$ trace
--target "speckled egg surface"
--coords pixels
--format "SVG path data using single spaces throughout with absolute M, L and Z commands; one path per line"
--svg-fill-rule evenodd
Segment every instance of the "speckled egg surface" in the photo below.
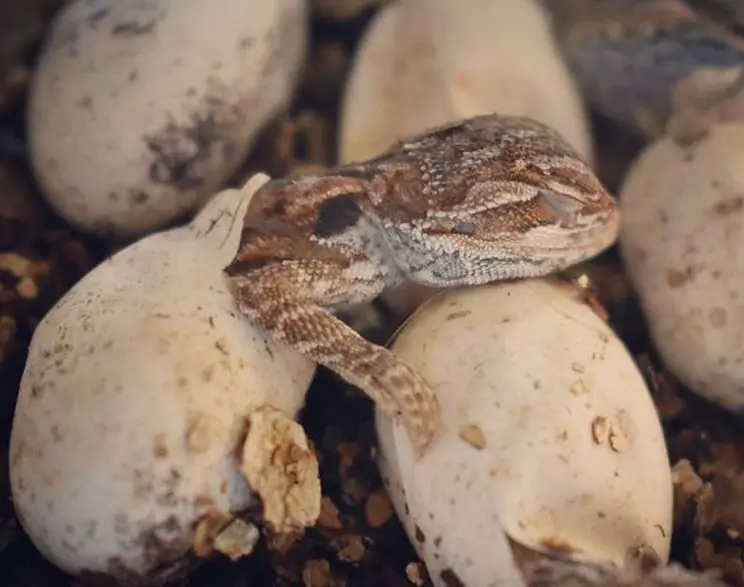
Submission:
M 246 153 L 257 130 L 288 103 L 305 51 L 307 20 L 306 0 L 216 0 L 204 3 L 198 0 L 73 0 L 55 18 L 32 81 L 28 110 L 30 153 L 34 171 L 46 198 L 68 222 L 86 231 L 134 236 L 158 229 L 192 211 L 225 182 Z
M 279 533 L 311 525 L 319 513 L 320 491 L 316 459 L 295 419 L 315 369 L 314 363 L 267 338 L 240 317 L 222 270 L 237 249 L 242 217 L 252 192 L 268 178 L 258 175 L 241 191 L 228 189 L 214 197 L 190 225 L 149 236 L 117 253 L 84 276 L 47 314 L 34 332 L 16 406 L 10 445 L 10 478 L 15 509 L 27 534 L 44 556 L 70 574 L 98 573 L 113 577 L 124 585 L 150 585 L 178 571 L 194 552 L 208 551 L 199 535 L 212 528 L 198 525 L 205 518 L 223 520 L 257 504 L 257 495 L 262 496 L 265 517 Z
M 452 573 L 465 585 L 497 586 L 511 565 L 502 547 L 504 532 L 518 542 L 538 552 L 555 548 L 580 560 L 621 564 L 641 547 L 652 550 L 664 562 L 669 555 L 672 505 L 671 475 L 662 428 L 645 382 L 623 344 L 583 299 L 578 288 L 553 278 L 502 283 L 448 292 L 426 301 L 400 330 L 391 348 L 396 354 L 417 368 L 432 386 L 442 406 L 444 429 L 424 456 L 417 461 L 401 425 L 377 411 L 382 474 L 396 510 L 437 586 L 446 587 Z
M 621 249 L 628 274 L 638 294 L 655 345 L 668 368 L 695 392 L 735 412 L 744 410 L 744 191 L 744 124 L 721 124 L 692 142 L 678 143 L 671 138 L 657 140 L 641 153 L 628 173 L 619 196 L 624 220 L 620 239 Z

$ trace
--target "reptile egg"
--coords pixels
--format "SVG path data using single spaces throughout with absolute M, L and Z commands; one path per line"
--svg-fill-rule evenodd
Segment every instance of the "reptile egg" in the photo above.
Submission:
M 277 532 L 294 531 L 313 524 L 321 511 L 317 462 L 301 427 L 295 420 L 314 372 L 314 364 L 286 347 L 272 342 L 240 317 L 222 270 L 236 253 L 249 196 L 268 178 L 258 175 L 241 190 L 227 190 L 216 195 L 189 225 L 148 236 L 114 255 L 86 275 L 46 315 L 34 333 L 22 380 L 11 434 L 10 478 L 14 505 L 24 529 L 44 557 L 71 574 L 99 573 L 127 585 L 148 586 L 185 571 L 194 561 L 216 549 L 233 557 L 249 553 L 259 532 L 233 516 L 262 502 L 264 522 Z
M 679 144 L 671 138 L 662 138 L 649 145 L 638 157 L 627 174 L 619 199 L 624 220 L 620 241 L 624 262 L 645 314 L 654 344 L 667 367 L 686 385 L 697 393 L 735 412 L 744 410 L 744 361 L 741 356 L 744 337 L 744 134 L 744 124 L 721 124 L 693 142 Z
M 587 115 L 578 89 L 562 59 L 552 35 L 549 15 L 536 0 L 397 0 L 382 7 L 367 30 L 359 46 L 345 91 L 341 113 L 340 158 L 342 162 L 363 160 L 377 155 L 401 138 L 453 120 L 494 112 L 531 117 L 557 128 L 587 160 L 592 158 L 592 144 Z
M 305 51 L 307 28 L 306 0 L 215 0 L 207 3 L 200 0 L 74 0 L 61 9 L 53 23 L 36 68 L 30 92 L 28 111 L 30 155 L 35 175 L 47 200 L 68 222 L 83 230 L 132 237 L 159 229 L 193 211 L 221 186 L 245 156 L 258 129 L 289 102 Z
M 639 550 L 654 551 L 663 562 L 669 556 L 672 513 L 672 481 L 662 429 L 645 382 L 624 345 L 583 299 L 583 292 L 566 282 L 550 278 L 500 283 L 444 293 L 426 301 L 398 331 L 391 350 L 418 370 L 433 387 L 442 406 L 443 428 L 424 456 L 417 461 L 401 424 L 377 412 L 381 472 L 395 509 L 436 585 L 493 585 L 511 564 L 504 556 L 502 531 L 519 544 L 542 553 L 557 549 L 581 561 L 621 564 Z

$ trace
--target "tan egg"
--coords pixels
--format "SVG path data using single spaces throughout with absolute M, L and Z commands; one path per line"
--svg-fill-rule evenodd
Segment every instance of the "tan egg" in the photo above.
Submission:
M 654 343 L 666 365 L 683 383 L 699 394 L 737 413 L 744 408 L 744 250 L 744 124 L 721 124 L 692 142 L 677 143 L 671 138 L 662 138 L 649 145 L 638 157 L 627 174 L 620 195 L 624 223 L 620 238 L 621 250 L 627 271 L 644 311 Z
M 672 481 L 663 432 L 646 384 L 624 345 L 587 304 L 578 288 L 554 278 L 507 282 L 443 293 L 425 302 L 400 329 L 391 350 L 415 367 L 433 387 L 442 407 L 443 429 L 422 459 L 416 459 L 401 424 L 377 412 L 381 471 L 395 508 L 437 587 L 455 584 L 490 586 L 510 585 L 516 573 L 504 535 L 536 552 L 562 552 L 577 561 L 620 565 L 640 551 L 668 560 L 672 518 Z
M 33 334 L 12 427 L 10 477 L 14 505 L 22 525 L 40 552 L 53 563 L 74 576 L 85 572 L 105 574 L 125 585 L 154 585 L 186 570 L 193 562 L 217 550 L 235 558 L 249 553 L 258 536 L 257 529 L 234 516 L 261 505 L 265 524 L 277 532 L 292 532 L 313 525 L 321 509 L 317 461 L 295 416 L 301 408 L 316 365 L 252 327 L 239 313 L 222 270 L 237 251 L 244 213 L 253 192 L 269 178 L 258 174 L 241 190 L 227 190 L 216 195 L 190 224 L 146 237 L 112 256 L 81 279 L 47 314 Z
M 41 53 L 31 85 L 28 112 L 30 155 L 35 175 L 47 200 L 68 222 L 85 231 L 114 234 L 130 238 L 159 229 L 193 211 L 223 185 L 247 153 L 258 130 L 289 103 L 306 50 L 307 18 L 306 0 L 227 0 L 170 2 L 166 0 L 72 0 L 56 15 Z
M 505 114 L 529 116 L 556 128 L 586 159 L 592 159 L 592 143 L 586 111 L 577 87 L 561 57 L 552 35 L 549 13 L 535 0 L 398 0 L 383 6 L 372 21 L 360 43 L 346 88 L 341 113 L 340 158 L 343 163 L 374 157 L 403 137 L 457 119 L 495 112 Z

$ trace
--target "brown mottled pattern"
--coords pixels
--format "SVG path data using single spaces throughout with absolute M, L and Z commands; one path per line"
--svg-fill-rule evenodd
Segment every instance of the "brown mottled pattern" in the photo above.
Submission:
M 544 172 L 531 163 L 536 160 L 545 159 L 559 163 L 566 159 L 579 160 L 579 156 L 561 136 L 551 129 L 525 118 L 488 116 L 470 119 L 462 123 L 448 125 L 432 132 L 402 141 L 379 157 L 361 165 L 370 186 L 369 191 L 380 195 L 380 213 L 400 216 L 400 221 L 408 221 L 432 208 L 442 211 L 450 210 L 462 203 L 471 188 L 485 182 L 519 182 L 537 185 L 548 176 L 555 176 L 555 169 Z M 350 166 L 336 171 L 340 175 L 353 174 L 358 167 Z M 594 184 L 591 189 L 602 190 L 594 177 L 581 174 Z M 564 176 L 569 170 L 561 170 Z
M 233 279 L 238 306 L 250 321 L 364 391 L 386 412 L 400 414 L 415 450 L 421 451 L 430 444 L 440 424 L 439 406 L 433 391 L 417 371 L 386 349 L 369 342 L 332 314 L 341 307 L 369 302 L 389 287 L 408 279 L 439 287 L 483 283 L 500 279 L 544 275 L 596 255 L 615 241 L 620 218 L 615 202 L 568 143 L 553 130 L 530 119 L 493 114 L 452 123 L 403 140 L 377 158 L 306 177 L 271 181 L 255 194 L 247 212 L 239 250 L 225 272 Z

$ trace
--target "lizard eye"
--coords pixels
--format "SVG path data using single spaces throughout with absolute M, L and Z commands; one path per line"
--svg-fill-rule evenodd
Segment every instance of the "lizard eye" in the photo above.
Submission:
M 584 206 L 583 202 L 573 197 L 553 191 L 544 190 L 539 193 L 538 201 L 542 203 L 548 213 L 555 216 L 561 216 L 570 214 L 574 214 L 581 211 Z
M 336 196 L 325 201 L 321 204 L 318 216 L 314 230 L 314 234 L 321 238 L 328 238 L 341 233 L 348 228 L 354 225 L 359 219 L 361 215 L 361 210 L 354 196 L 350 194 L 345 194 Z

